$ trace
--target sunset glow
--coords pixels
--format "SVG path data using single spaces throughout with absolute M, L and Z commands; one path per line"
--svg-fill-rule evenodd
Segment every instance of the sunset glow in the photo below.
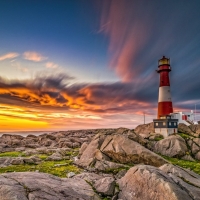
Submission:
M 132 128 L 143 122 L 145 112 L 146 122 L 150 122 L 157 116 L 157 109 L 159 78 L 156 72 L 158 59 L 165 55 L 171 59 L 172 72 L 170 76 L 172 99 L 175 110 L 193 110 L 196 103 L 196 110 L 200 109 L 200 95 L 199 91 L 200 81 L 199 77 L 200 71 L 200 46 L 199 25 L 198 21 L 200 14 L 198 9 L 199 1 L 189 2 L 185 1 L 181 3 L 182 9 L 180 9 L 180 2 L 156 1 L 103 0 L 73 1 L 22 1 L 18 3 L 12 0 L 8 2 L 4 1 L 0 2 L 0 24 L 1 28 L 0 39 L 0 132 L 9 131 L 28 131 L 34 130 L 43 131 L 77 129 L 123 127 Z

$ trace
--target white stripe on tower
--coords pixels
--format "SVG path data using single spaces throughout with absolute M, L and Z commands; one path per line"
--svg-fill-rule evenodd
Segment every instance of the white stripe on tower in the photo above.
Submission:
M 158 102 L 167 102 L 171 101 L 171 99 L 170 86 L 163 86 L 159 87 L 159 93 Z

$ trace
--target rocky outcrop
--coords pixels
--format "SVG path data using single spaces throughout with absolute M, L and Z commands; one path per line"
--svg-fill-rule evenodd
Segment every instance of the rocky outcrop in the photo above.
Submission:
M 187 139 L 187 144 L 190 150 L 191 155 L 195 158 L 195 159 L 200 160 L 200 138 L 195 138 L 191 137 L 188 141 Z
M 194 133 L 199 134 L 200 134 L 200 124 L 196 124 L 194 125 L 190 125 L 189 127 Z
M 134 130 L 134 132 L 138 134 L 142 137 L 145 138 L 149 138 L 150 134 L 154 133 L 154 127 L 153 122 L 151 123 L 138 125 Z
M 173 181 L 179 185 L 188 195 L 188 200 L 191 199 L 199 200 L 200 198 L 200 176 L 193 172 L 189 170 L 176 166 L 170 164 L 166 164 L 162 166 L 161 165 L 160 169 L 169 175 Z
M 118 198 L 120 199 L 133 200 L 139 200 L 143 199 L 148 200 L 166 200 L 164 199 L 173 200 L 187 200 L 200 199 L 196 194 L 200 191 L 198 187 L 189 184 L 176 176 L 179 176 L 171 170 L 172 175 L 168 174 L 169 169 L 165 165 L 159 169 L 152 166 L 139 165 L 132 168 L 127 172 L 125 176 L 118 181 L 120 192 Z M 182 187 L 183 183 L 180 185 L 180 181 L 184 182 L 185 186 L 187 185 L 192 191 L 194 191 L 192 196 L 186 189 Z M 195 178 L 192 180 L 188 178 L 188 180 L 194 181 Z M 183 178 L 187 178 L 186 174 Z
M 115 187 L 115 182 L 114 178 L 110 177 L 107 177 L 100 179 L 95 182 L 94 187 L 98 193 L 100 193 L 104 195 L 113 196 Z
M 154 147 L 154 151 L 157 153 L 167 156 L 171 157 L 175 157 L 180 158 L 184 156 L 188 150 L 187 146 L 184 139 L 181 137 L 177 135 L 174 135 L 170 136 L 157 142 Z
M 95 161 L 95 154 L 97 149 L 99 149 L 100 145 L 100 137 L 98 134 L 90 143 L 83 152 L 81 158 L 80 156 L 80 160 L 79 160 L 75 163 L 81 166 L 84 167 L 86 167 L 92 165 Z
M 100 149 L 101 151 L 113 160 L 124 164 L 135 164 L 142 163 L 151 165 L 156 166 L 160 166 L 167 162 L 162 158 L 156 154 L 147 149 L 138 143 L 132 140 L 131 140 L 125 136 L 121 135 L 116 135 L 112 136 L 107 136 Z
M 5 200 L 42 200 L 46 199 L 51 200 L 64 200 L 69 199 L 73 200 L 77 199 L 94 200 L 100 200 L 101 198 L 94 192 L 92 188 L 87 182 L 82 179 L 78 178 L 74 181 L 73 179 L 63 178 L 62 179 L 48 174 L 32 172 L 25 172 L 21 173 L 9 173 L 0 175 L 0 199 Z
M 187 134 L 188 135 L 197 137 L 196 136 L 198 137 L 200 135 L 193 130 L 196 130 L 196 126 L 198 125 L 193 125 L 187 126 L 187 125 L 183 123 L 179 123 L 178 126 L 178 132 Z
M 14 148 L 20 148 L 18 147 L 30 148 L 34 149 L 42 147 L 61 148 L 78 148 L 85 142 L 90 142 L 93 137 L 97 132 L 99 130 L 80 130 L 78 131 L 74 131 L 58 132 L 46 134 L 38 135 L 40 136 L 29 135 L 25 137 L 18 135 L 3 134 L 0 138 L 0 152 L 5 152 L 9 148 L 13 148 L 12 150 L 14 151 Z
M 144 147 L 138 143 L 129 138 L 129 136 L 121 134 L 115 134 L 111 135 L 99 135 L 95 136 L 91 143 L 87 147 L 80 158 L 80 160 L 76 161 L 76 164 L 82 167 L 87 168 L 92 166 L 98 170 L 103 170 L 103 169 L 107 170 L 107 168 L 111 165 L 119 168 L 124 167 L 116 164 L 111 164 L 114 162 L 124 164 L 135 164 L 142 163 L 151 165 L 156 166 L 160 166 L 168 162 L 163 158 Z M 112 160 L 112 162 L 109 161 Z
M 3 135 L 0 139 L 0 152 L 19 151 L 14 153 L 8 153 L 2 154 L 2 156 L 9 155 L 19 157 L 0 157 L 0 167 L 6 167 L 10 165 L 25 165 L 31 167 L 30 170 L 35 170 L 35 172 L 15 173 L 9 173 L 0 175 L 0 200 L 38 200 L 47 199 L 52 200 L 61 199 L 69 199 L 73 200 L 78 199 L 96 200 L 100 199 L 125 200 L 133 199 L 156 200 L 200 200 L 200 176 L 188 170 L 170 164 L 164 159 L 153 151 L 170 157 L 174 157 L 186 160 L 195 161 L 194 159 L 200 160 L 200 138 L 196 137 L 199 129 L 197 125 L 191 125 L 185 129 L 183 125 L 181 130 L 185 130 L 185 134 L 181 134 L 182 138 L 177 134 L 164 139 L 159 135 L 152 133 L 152 124 L 138 126 L 135 132 L 126 128 L 94 130 L 60 132 L 36 136 L 30 135 L 25 138 L 21 136 Z M 45 163 L 51 163 L 55 167 L 61 167 L 63 171 L 62 175 L 69 178 L 60 178 L 39 172 L 41 167 Z M 74 163 L 83 168 L 78 170 L 82 174 L 76 174 L 77 172 L 70 169 L 70 163 Z M 80 151 L 76 148 L 81 146 Z M 14 166 L 7 168 L 10 169 L 16 167 Z M 47 161 L 57 161 L 55 162 L 46 162 Z M 15 166 L 19 169 L 21 166 Z M 40 166 L 33 166 L 38 164 Z

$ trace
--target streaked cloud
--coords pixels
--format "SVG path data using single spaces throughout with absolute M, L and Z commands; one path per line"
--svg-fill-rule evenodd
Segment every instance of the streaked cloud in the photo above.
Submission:
M 54 69 L 60 67 L 58 65 L 52 62 L 47 62 L 46 64 L 46 68 L 49 68 Z
M 6 54 L 0 56 L 0 61 L 6 60 L 7 59 L 11 59 L 15 58 L 19 56 L 19 54 L 15 52 L 10 52 Z
M 107 83 L 97 84 L 80 83 L 70 84 L 72 78 L 65 74 L 58 74 L 50 76 L 41 75 L 29 80 L 11 80 L 0 78 L 0 113 L 1 119 L 4 119 L 17 126 L 10 127 L 6 124 L 0 123 L 1 130 L 4 125 L 6 130 L 17 129 L 26 129 L 23 124 L 29 125 L 31 129 L 35 130 L 40 128 L 48 130 L 53 129 L 59 130 L 68 128 L 73 129 L 81 128 L 85 127 L 90 128 L 101 128 L 109 126 L 110 127 L 119 127 L 119 117 L 121 122 L 124 126 L 133 127 L 137 122 L 130 121 L 138 110 L 138 106 L 141 109 L 148 109 L 150 104 L 141 100 L 137 97 L 134 97 L 134 94 L 130 93 L 131 85 L 120 83 L 105 84 Z M 147 114 L 152 114 L 151 112 L 147 112 Z
M 23 57 L 24 59 L 36 62 L 40 62 L 45 60 L 48 59 L 48 58 L 44 56 L 37 52 L 32 51 L 28 51 L 23 53 Z
M 100 33 L 107 37 L 109 43 L 108 46 L 108 51 L 110 63 L 110 66 L 124 82 L 137 81 L 155 72 L 157 65 L 157 60 L 161 58 L 164 55 L 171 58 L 173 62 L 172 69 L 175 70 L 174 73 L 178 72 L 182 77 L 186 78 L 188 74 L 192 74 L 191 71 L 200 69 L 196 66 L 195 68 L 196 63 L 199 59 L 199 48 L 200 43 L 199 36 L 200 27 L 198 25 L 198 19 L 200 15 L 198 10 L 197 1 L 190 3 L 185 1 L 182 5 L 182 9 L 180 9 L 180 2 L 176 1 L 154 1 L 154 2 L 142 0 L 138 1 L 120 0 L 109 0 L 111 1 L 102 0 L 99 7 L 101 8 Z M 194 74 L 193 80 L 197 78 Z M 168 14 L 163 16 L 163 12 Z
M 145 101 L 143 95 L 138 94 L 136 90 L 133 90 L 132 85 L 118 82 L 106 84 L 107 83 L 98 84 L 78 83 L 74 84 L 70 84 L 71 78 L 70 76 L 63 74 L 59 74 L 52 76 L 38 76 L 33 79 L 27 80 L 8 80 L 1 78 L 0 81 L 0 94 L 1 98 L 0 103 L 5 103 L 8 98 L 11 104 L 20 106 L 26 104 L 32 107 L 37 107 L 43 108 L 43 106 L 67 110 L 75 110 L 81 113 L 83 112 L 103 114 L 118 113 L 134 113 L 140 109 L 149 107 L 150 103 Z

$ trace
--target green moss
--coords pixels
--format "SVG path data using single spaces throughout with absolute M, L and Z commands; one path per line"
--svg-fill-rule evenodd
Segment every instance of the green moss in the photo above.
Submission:
M 0 157 L 16 157 L 23 156 L 24 158 L 25 154 L 21 152 L 12 151 L 14 152 L 8 152 L 0 153 Z
M 156 141 L 159 141 L 165 138 L 162 136 L 157 136 L 153 139 Z
M 200 174 L 200 162 L 198 161 L 193 161 L 195 162 L 191 161 L 188 161 L 175 158 L 171 158 L 166 156 L 162 156 L 171 163 L 175 165 L 177 165 L 184 168 L 189 169 L 193 171 L 198 174 Z
M 39 154 L 37 155 L 40 159 L 44 160 L 49 156 L 45 154 Z
M 192 137 L 188 135 L 183 133 L 179 133 L 179 134 L 183 139 L 188 140 Z
M 15 172 L 19 172 L 34 171 L 39 170 L 39 172 L 48 173 L 57 176 L 62 177 L 66 177 L 66 174 L 69 172 L 73 172 L 77 174 L 81 172 L 81 169 L 80 169 L 72 164 L 72 161 L 66 160 L 62 160 L 64 161 L 44 161 L 41 163 L 37 165 L 31 164 L 17 165 L 13 165 L 2 168 L 0 168 L 0 173 Z

